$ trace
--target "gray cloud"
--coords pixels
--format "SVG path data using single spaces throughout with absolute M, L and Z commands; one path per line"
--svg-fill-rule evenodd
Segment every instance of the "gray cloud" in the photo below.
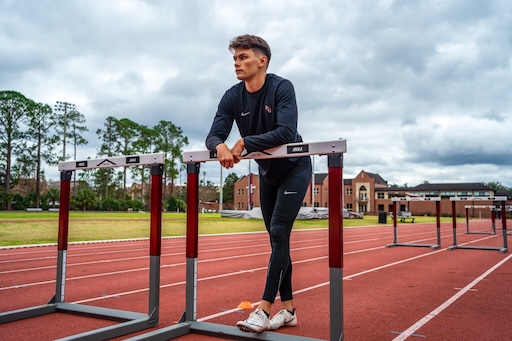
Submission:
M 0 88 L 18 91 L 35 100 L 52 105 L 57 101 L 74 102 L 87 118 L 89 145 L 81 150 L 81 157 L 93 157 L 98 144 L 95 132 L 109 116 L 128 118 L 151 127 L 161 120 L 169 120 L 181 127 L 190 140 L 189 149 L 204 149 L 204 140 L 222 93 L 237 81 L 233 71 L 232 58 L 227 48 L 229 40 L 240 33 L 261 34 L 271 45 L 273 53 L 269 71 L 289 78 L 295 85 L 300 112 L 299 129 L 305 140 L 312 141 L 347 138 L 349 151 L 345 157 L 345 176 L 354 176 L 362 169 L 379 174 L 391 183 L 415 185 L 424 181 L 499 181 L 512 187 L 510 126 L 512 30 L 512 4 L 507 1 L 470 1 L 430 2 L 392 1 L 280 1 L 262 0 L 243 4 L 235 0 L 193 1 L 27 1 L 0 2 Z M 212 162 L 201 166 L 211 181 L 219 183 L 220 167 Z M 316 171 L 327 171 L 323 158 L 315 158 Z M 234 168 L 240 175 L 248 172 L 248 161 Z M 47 174 L 57 179 L 57 171 L 48 168 Z

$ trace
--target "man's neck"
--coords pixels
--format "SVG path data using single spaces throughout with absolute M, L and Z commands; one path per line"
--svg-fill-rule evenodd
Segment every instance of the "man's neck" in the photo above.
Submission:
M 262 73 L 259 73 L 250 79 L 245 81 L 245 86 L 247 91 L 251 93 L 252 93 L 256 92 L 262 88 L 265 82 L 266 76 L 266 72 Z

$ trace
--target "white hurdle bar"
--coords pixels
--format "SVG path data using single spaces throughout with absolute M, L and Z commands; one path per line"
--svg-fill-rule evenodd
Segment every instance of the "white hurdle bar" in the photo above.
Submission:
M 394 239 L 393 243 L 386 245 L 386 247 L 402 246 L 425 247 L 429 247 L 432 249 L 436 249 L 440 248 L 441 244 L 440 229 L 440 205 L 441 197 L 395 197 L 391 199 L 393 203 L 393 223 Z M 436 226 L 437 240 L 437 244 L 428 244 L 406 243 L 398 243 L 397 228 L 397 219 L 398 221 L 397 212 L 397 202 L 401 202 L 403 201 L 409 202 L 418 201 L 426 201 L 435 202 L 436 208 Z
M 0 324 L 58 312 L 74 314 L 121 322 L 113 325 L 65 337 L 57 340 L 105 340 L 140 331 L 157 325 L 159 320 L 160 261 L 161 248 L 162 181 L 164 158 L 163 152 L 156 154 L 149 154 L 111 157 L 76 161 L 66 161 L 58 163 L 58 168 L 61 172 L 60 200 L 57 257 L 56 289 L 55 294 L 47 304 L 8 312 L 0 313 Z M 151 166 L 150 250 L 148 314 L 79 304 L 73 304 L 65 302 L 65 294 L 69 215 L 70 207 L 70 185 L 72 172 L 82 169 L 109 168 L 127 166 Z
M 457 241 L 456 231 L 457 225 L 457 213 L 456 202 L 492 201 L 490 202 L 501 202 L 502 211 L 505 211 L 507 196 L 497 196 L 495 197 L 449 197 L 452 204 L 452 215 L 453 245 L 447 248 L 450 250 L 459 249 L 468 249 L 491 250 L 496 250 L 504 253 L 508 251 L 507 231 L 506 218 L 506 214 L 502 214 L 502 223 L 503 243 L 503 247 L 483 246 L 477 246 L 459 245 Z
M 312 341 L 317 339 L 266 331 L 259 333 L 246 333 L 241 331 L 236 327 L 197 321 L 196 316 L 197 290 L 198 239 L 198 196 L 200 163 L 210 161 L 217 161 L 215 153 L 208 151 L 183 152 L 183 161 L 187 163 L 187 224 L 186 247 L 186 284 L 185 311 L 177 324 L 150 332 L 129 339 L 126 341 L 144 340 L 161 341 L 173 339 L 191 333 L 204 334 L 224 338 L 240 340 L 259 340 L 294 341 L 305 340 Z M 329 187 L 329 256 L 330 278 L 330 341 L 343 341 L 343 236 L 342 177 L 343 155 L 346 151 L 346 141 L 341 139 L 333 141 L 308 143 L 294 143 L 284 145 L 263 151 L 244 155 L 244 159 L 282 158 L 315 155 L 327 155 L 329 171 L 328 175 Z

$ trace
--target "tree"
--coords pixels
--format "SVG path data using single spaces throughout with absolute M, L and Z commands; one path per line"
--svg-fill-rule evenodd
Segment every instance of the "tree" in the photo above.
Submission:
M 98 157 L 106 156 L 107 157 L 111 157 L 115 155 L 116 149 L 116 142 L 119 136 L 118 136 L 116 127 L 117 125 L 117 119 L 111 116 L 108 116 L 104 125 L 104 129 L 97 129 L 96 133 L 102 142 L 102 143 L 98 152 Z M 110 167 L 105 169 L 98 169 L 97 174 L 96 181 L 104 181 L 105 198 L 108 198 L 108 190 L 110 181 L 111 171 Z
M 511 190 L 505 186 L 498 181 L 494 181 L 492 182 L 486 183 L 485 185 L 493 189 L 494 190 Z
M 52 188 L 44 195 L 46 200 L 49 202 L 47 203 L 51 203 L 52 208 L 55 208 L 56 204 L 56 203 L 60 198 L 60 192 L 58 189 L 54 188 Z
M 92 191 L 87 189 L 83 189 L 78 192 L 75 201 L 76 206 L 80 208 L 84 211 L 85 211 L 96 203 L 96 197 Z
M 154 147 L 155 133 L 154 129 L 149 128 L 144 125 L 138 125 L 136 135 L 137 133 L 138 138 L 133 142 L 132 146 L 134 153 L 145 154 L 153 153 Z M 145 199 L 144 191 L 146 183 L 146 179 L 149 178 L 149 167 L 145 166 L 136 166 L 132 168 L 132 177 L 135 181 L 139 177 L 141 183 L 140 194 L 141 200 L 144 205 Z
M 56 116 L 49 105 L 45 104 L 32 102 L 30 110 L 26 118 L 28 129 L 26 136 L 28 141 L 32 143 L 31 148 L 27 149 L 27 152 L 30 153 L 30 160 L 32 164 L 35 159 L 36 168 L 35 173 L 36 178 L 35 185 L 35 206 L 39 208 L 40 202 L 41 172 L 43 160 L 50 165 L 55 165 L 58 161 L 58 157 L 54 150 L 59 140 L 59 136 L 51 132 L 56 123 Z
M 223 191 L 223 202 L 228 203 L 233 203 L 234 201 L 234 188 L 235 184 L 239 179 L 238 175 L 235 173 L 229 173 L 224 182 Z
M 179 174 L 180 169 L 182 150 L 185 145 L 188 145 L 188 138 L 184 136 L 181 127 L 175 126 L 172 122 L 166 121 L 161 121 L 154 127 L 155 135 L 155 149 L 165 154 L 164 175 L 163 174 L 164 188 L 163 196 L 166 197 L 165 189 L 168 181 L 169 179 L 171 183 L 171 194 L 173 194 L 174 186 L 174 180 Z
M 5 160 L 4 187 L 6 193 L 9 194 L 11 187 L 11 171 L 13 158 L 13 154 L 20 154 L 20 151 L 23 150 L 24 134 L 20 127 L 21 122 L 29 110 L 30 106 L 30 100 L 20 93 L 13 91 L 0 91 L 0 159 Z M 10 200 L 7 204 L 7 210 L 12 209 Z
M 138 134 L 139 130 L 138 128 L 138 124 L 126 118 L 124 118 L 119 120 L 115 121 L 117 133 L 119 137 L 117 141 L 117 147 L 116 149 L 120 155 L 129 155 L 134 154 L 133 144 L 138 138 Z M 126 200 L 126 195 L 127 187 L 126 189 L 127 179 L 127 167 L 123 167 L 123 200 Z

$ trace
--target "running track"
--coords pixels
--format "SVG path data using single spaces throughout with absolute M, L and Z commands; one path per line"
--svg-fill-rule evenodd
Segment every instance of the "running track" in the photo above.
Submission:
M 344 229 L 344 322 L 345 340 L 512 340 L 512 252 L 505 253 L 485 250 L 447 250 L 453 240 L 451 222 L 441 227 L 442 244 L 439 250 L 421 247 L 384 247 L 393 241 L 392 224 Z M 265 233 L 199 237 L 197 320 L 233 325 L 251 311 L 235 309 L 242 300 L 258 304 L 262 291 L 269 254 L 268 237 Z M 67 262 L 66 302 L 84 304 L 147 313 L 148 292 L 149 242 L 145 240 L 133 241 L 75 244 L 69 246 Z M 299 325 L 279 332 L 323 339 L 329 338 L 329 303 L 328 232 L 324 229 L 293 232 L 291 244 L 294 264 L 294 286 Z M 56 261 L 57 251 L 55 246 L 0 248 L 0 312 L 46 304 L 55 294 Z M 160 309 L 159 328 L 175 324 L 185 310 L 185 238 L 169 238 L 162 241 Z M 48 315 L 0 325 L 0 340 L 51 340 L 110 325 L 115 322 L 61 313 Z M 435 244 L 435 225 L 399 224 L 398 242 Z M 458 227 L 458 244 L 502 246 L 501 225 L 497 235 L 465 234 L 465 224 Z M 472 221 L 471 230 L 491 230 L 489 221 Z M 221 340 L 213 337 L 190 334 L 178 340 Z

